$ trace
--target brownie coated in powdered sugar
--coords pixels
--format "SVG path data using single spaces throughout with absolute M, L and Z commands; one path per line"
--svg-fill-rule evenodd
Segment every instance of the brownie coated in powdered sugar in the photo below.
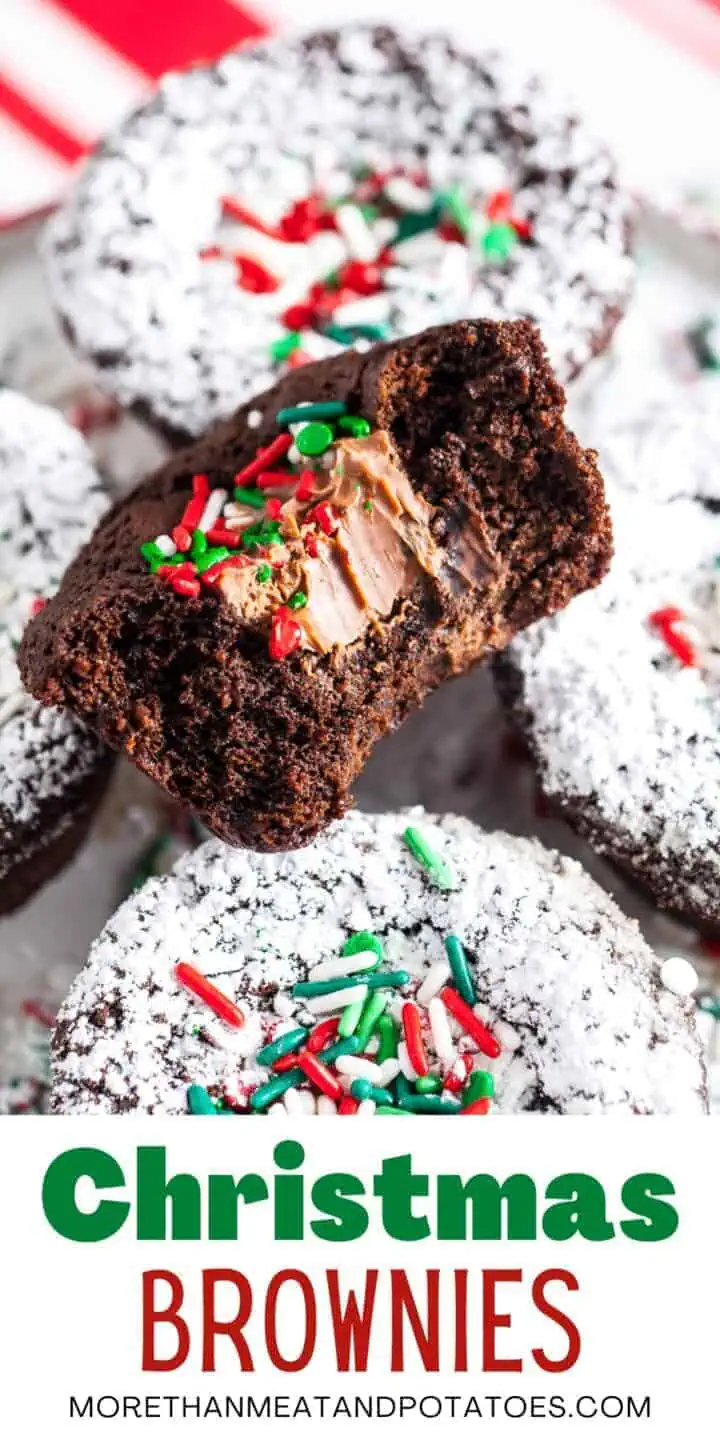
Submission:
M 503 646 L 520 627 L 559 608 L 605 573 L 611 552 L 609 519 L 593 451 L 583 451 L 563 423 L 564 393 L 552 375 L 538 335 L 526 321 L 459 323 L 359 355 L 355 350 L 295 371 L 169 463 L 116 506 L 70 571 L 58 595 L 26 631 L 21 661 L 27 686 L 44 703 L 66 704 L 183 803 L 188 804 L 221 839 L 259 849 L 285 849 L 305 843 L 348 808 L 352 785 L 379 737 L 398 724 L 441 682 Z M 257 619 L 197 582 L 195 598 L 177 594 L 140 556 L 141 543 L 177 527 L 198 472 L 231 495 L 236 473 L 278 437 L 277 413 L 285 406 L 338 400 L 386 438 L 422 512 L 431 560 L 399 589 L 391 606 L 372 613 L 362 633 L 317 652 L 304 647 L 282 659 L 273 658 L 268 618 Z M 307 607 L 292 624 L 305 625 L 316 601 L 311 578 Z M 463 574 L 457 569 L 469 535 L 476 537 Z M 318 468 L 312 484 L 332 472 Z M 343 608 L 332 598 L 331 618 Z M 315 543 L 327 543 L 316 526 Z M 373 563 L 381 548 L 372 540 Z
M 536 758 L 541 786 L 551 804 L 600 852 L 618 864 L 663 908 L 711 932 L 720 932 L 720 574 L 720 413 L 716 388 L 700 381 L 694 390 L 659 399 L 607 435 L 601 451 L 614 523 L 617 553 L 609 575 L 593 595 L 583 596 L 565 615 L 539 624 L 517 639 L 497 663 L 500 691 Z
M 478 250 L 455 244 L 440 266 L 416 256 L 387 277 L 389 339 L 464 317 L 530 318 L 540 327 L 561 380 L 571 379 L 606 348 L 626 304 L 632 277 L 629 202 L 618 186 L 613 159 L 559 97 L 507 56 L 463 54 L 444 35 L 402 36 L 390 30 L 359 25 L 297 38 L 281 38 L 232 52 L 212 66 L 166 77 L 157 95 L 110 136 L 84 169 L 73 194 L 51 223 L 45 248 L 54 300 L 73 343 L 100 368 L 105 386 L 122 404 L 143 414 L 173 440 L 193 437 L 274 380 L 285 361 L 271 359 L 271 345 L 288 334 L 272 294 L 249 294 L 237 285 L 234 265 L 212 255 L 221 236 L 222 198 L 235 196 L 274 225 L 294 202 L 313 194 L 343 192 L 339 177 L 363 166 L 375 171 L 427 172 L 432 193 L 513 193 L 514 212 L 532 231 L 501 263 L 477 265 Z M 339 350 L 340 342 L 315 329 L 302 346 L 314 359 Z M 249 249 L 247 231 L 228 239 L 234 253 Z
M 454 932 L 465 944 L 483 1018 L 502 1046 L 499 1058 L 481 1064 L 495 1075 L 495 1112 L 702 1114 L 706 1104 L 705 1077 L 690 1001 L 663 989 L 658 963 L 632 922 L 577 864 L 534 841 L 484 832 L 464 818 L 427 816 L 422 812 L 371 816 L 354 811 L 310 848 L 284 856 L 262 857 L 208 843 L 125 902 L 100 936 L 61 1010 L 54 1040 L 53 1108 L 58 1113 L 186 1113 L 188 1085 L 195 1084 L 247 1111 L 250 1094 L 269 1077 L 254 1059 L 259 1047 L 296 1026 L 317 1021 L 290 992 L 318 962 L 337 956 L 350 935 L 368 930 L 382 943 L 386 967 L 410 971 L 410 981 L 390 1002 L 397 1009 L 445 955 L 444 938 Z M 234 1033 L 177 982 L 174 966 L 189 961 L 209 976 L 247 1015 L 245 1027 Z M 415 824 L 452 871 L 451 890 L 437 889 L 402 841 L 407 823 Z M 425 1038 L 433 1070 L 439 1071 L 429 1036 Z
M 82 438 L 57 413 L 7 389 L 0 389 L 0 914 L 15 908 L 70 859 L 86 830 L 104 786 L 110 758 L 99 741 L 77 718 L 57 710 L 42 708 L 24 691 L 16 663 L 17 647 L 34 608 L 54 592 L 66 567 L 92 532 L 107 503 L 90 454 Z

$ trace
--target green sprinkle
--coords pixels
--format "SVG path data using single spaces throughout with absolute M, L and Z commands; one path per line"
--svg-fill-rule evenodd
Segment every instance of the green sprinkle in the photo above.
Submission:
M 271 343 L 269 348 L 271 358 L 275 363 L 280 363 L 286 359 L 300 346 L 302 337 L 299 331 L 288 331 L 284 336 Z
M 371 426 L 368 420 L 363 417 L 355 415 L 344 415 L 339 419 L 338 426 L 339 430 L 350 435 L 355 438 L 361 438 L 371 434 Z
M 454 1098 L 436 1094 L 429 1094 L 411 1093 L 403 1102 L 405 1108 L 414 1113 L 453 1115 L 460 1113 L 462 1107 L 459 1101 Z
M 376 1110 L 376 1115 L 387 1115 L 400 1116 L 404 1113 L 411 1113 L 409 1112 L 404 1112 L 402 1108 L 396 1106 L 379 1105 Z
M 298 610 L 306 607 L 308 603 L 308 597 L 304 591 L 298 590 L 289 598 L 287 603 L 290 609 L 294 610 Z
M 720 371 L 720 317 L 707 316 L 699 319 L 687 332 L 687 337 L 699 368 L 706 371 Z
M 452 934 L 446 937 L 445 946 L 455 986 L 465 1002 L 472 1007 L 477 1003 L 478 998 L 469 968 L 467 957 L 463 946 L 458 937 Z
M 239 486 L 234 488 L 234 496 L 235 500 L 252 508 L 259 509 L 264 509 L 265 499 L 263 493 L 257 490 L 246 487 Z
M 413 1096 L 413 1091 L 410 1084 L 404 1075 L 401 1072 L 396 1078 L 394 1085 L 398 1104 L 405 1107 L 407 1100 Z
M 162 564 L 165 559 L 161 551 L 154 541 L 150 541 L 140 545 L 140 552 L 144 559 L 149 563 L 157 562 Z
M 326 423 L 322 421 L 311 421 L 298 431 L 295 437 L 295 443 L 298 450 L 302 455 L 314 457 L 323 454 L 333 442 L 334 436 L 332 428 Z
M 255 578 L 261 583 L 266 583 L 271 579 L 272 573 L 272 567 L 265 563 L 258 567 L 255 573 Z
M 444 195 L 444 208 L 463 234 L 467 235 L 471 232 L 474 222 L 474 215 L 460 188 L 456 186 Z
M 251 1095 L 250 1104 L 253 1110 L 263 1110 L 283 1095 L 290 1089 L 302 1083 L 305 1079 L 304 1072 L 298 1067 L 294 1067 L 291 1070 L 273 1077 L 273 1079 L 261 1086 Z
M 206 552 L 208 548 L 208 542 L 206 534 L 202 531 L 197 529 L 193 532 L 192 539 L 192 555 L 194 559 Z
M 388 996 L 381 991 L 377 991 L 368 995 L 356 1033 L 360 1049 L 364 1050 L 377 1025 L 378 1020 L 383 1013 L 388 1003 Z
M 345 346 L 351 345 L 356 337 L 351 329 L 332 323 L 328 323 L 324 329 L 324 334 L 338 343 Z
M 364 510 L 368 512 L 368 513 L 372 513 L 373 509 L 373 503 L 371 499 L 369 499 L 364 502 Z
M 346 1038 L 353 1035 L 360 1020 L 365 1003 L 362 998 L 346 1006 L 342 1013 L 338 1026 L 338 1033 L 341 1037 Z
M 252 550 L 259 547 L 270 546 L 281 542 L 280 522 L 263 519 L 249 526 L 242 532 L 241 541 L 243 548 Z
M 424 212 L 408 212 L 400 217 L 395 235 L 390 241 L 390 245 L 394 246 L 417 235 L 435 229 L 442 216 L 446 197 L 441 195 L 435 198 L 430 209 Z
M 374 951 L 378 958 L 378 962 L 384 959 L 384 952 L 383 945 L 379 938 L 371 932 L 361 931 L 353 934 L 346 940 L 341 950 L 341 955 L 345 957 L 366 951 Z
M 400 988 L 409 982 L 410 977 L 407 971 L 402 970 L 393 972 L 377 972 L 373 973 L 363 972 L 354 975 L 325 980 L 300 982 L 293 987 L 292 994 L 293 998 L 314 998 L 353 988 L 361 984 L 366 985 L 369 989 Z
M 386 339 L 390 333 L 387 324 L 359 324 L 344 326 L 331 323 L 325 326 L 324 333 L 330 338 L 344 345 L 352 345 L 357 339 L 380 340 Z
M 305 1040 L 309 1032 L 306 1027 L 299 1027 L 287 1033 L 282 1035 L 259 1050 L 256 1057 L 258 1063 L 263 1066 L 270 1066 L 278 1059 L 299 1048 Z
M 307 405 L 286 407 L 278 411 L 276 415 L 277 424 L 281 427 L 285 427 L 291 424 L 319 420 L 333 420 L 345 414 L 348 406 L 342 401 L 314 402 Z
M 489 1071 L 478 1070 L 473 1072 L 462 1092 L 462 1102 L 463 1108 L 482 1098 L 493 1098 L 495 1093 L 494 1077 Z
M 439 1092 L 442 1088 L 442 1081 L 438 1076 L 432 1075 L 420 1076 L 415 1082 L 415 1091 L 419 1094 L 434 1094 Z
M 192 1084 L 188 1087 L 187 1096 L 188 1107 L 191 1115 L 217 1115 L 216 1107 L 206 1088 L 196 1084 Z
M 377 1025 L 377 1032 L 379 1036 L 379 1045 L 376 1057 L 376 1063 L 381 1064 L 388 1059 L 397 1057 L 399 1032 L 399 1027 L 392 1016 L 384 1014 L 379 1017 Z
M 455 886 L 455 877 L 452 868 L 430 844 L 417 827 L 410 826 L 405 830 L 403 838 L 415 859 L 421 864 L 434 884 L 443 890 L 452 890 Z
M 346 1055 L 355 1054 L 359 1051 L 360 1047 L 356 1036 L 350 1036 L 346 1038 L 335 1042 L 321 1051 L 318 1058 L 324 1063 L 329 1064 L 341 1056 Z
M 355 1098 L 361 1101 L 368 1099 L 374 1100 L 378 1104 L 391 1106 L 393 1102 L 393 1096 L 389 1090 L 373 1086 L 371 1082 L 366 1079 L 357 1079 L 352 1082 L 349 1093 Z
M 367 221 L 371 222 L 378 218 L 380 212 L 378 206 L 368 202 L 362 202 L 357 207 L 363 216 Z
M 501 222 L 488 227 L 481 239 L 481 246 L 489 260 L 501 262 L 507 259 L 517 243 L 517 234 L 511 224 Z
M 198 556 L 195 562 L 199 573 L 202 574 L 213 565 L 227 558 L 232 553 L 227 547 L 221 546 L 215 547 L 208 547 L 204 553 Z

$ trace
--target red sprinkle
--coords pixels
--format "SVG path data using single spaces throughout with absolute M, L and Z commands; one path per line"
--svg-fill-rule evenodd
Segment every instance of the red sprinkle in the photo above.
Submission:
M 318 1059 L 316 1055 L 304 1049 L 297 1057 L 297 1064 L 310 1081 L 324 1094 L 335 1101 L 341 1099 L 344 1093 L 337 1077 L 333 1075 L 329 1068 Z
M 172 589 L 178 594 L 187 598 L 197 598 L 201 592 L 201 585 L 199 579 L 180 576 L 176 575 L 170 581 Z
M 288 357 L 286 363 L 289 369 L 299 368 L 312 362 L 312 357 L 300 349 L 295 349 Z
M 319 553 L 318 546 L 318 542 L 316 537 L 311 531 L 304 531 L 303 537 L 307 553 L 313 558 L 317 558 Z
M 189 560 L 175 566 L 169 564 L 159 566 L 155 573 L 164 580 L 171 582 L 177 579 L 193 579 L 196 575 L 196 568 L 194 562 Z
M 266 267 L 256 260 L 246 255 L 236 254 L 233 258 L 235 263 L 236 271 L 236 281 L 241 288 L 251 293 L 261 294 L 275 292 L 279 287 L 279 279 Z
M 272 1069 L 274 1073 L 285 1073 L 296 1066 L 298 1063 L 298 1056 L 296 1052 L 280 1057 L 272 1063 Z
M 487 1097 L 483 1097 L 463 1108 L 460 1112 L 461 1115 L 470 1115 L 474 1114 L 487 1115 L 490 1109 L 490 1099 Z
M 411 1065 L 418 1076 L 426 1076 L 429 1072 L 429 1066 L 423 1042 L 420 1012 L 415 1002 L 407 1001 L 402 1008 L 402 1021 L 405 1040 Z
M 35 1000 L 27 1000 L 22 1003 L 21 1009 L 23 1014 L 33 1019 L 46 1028 L 51 1029 L 55 1023 L 55 1017 L 48 1009 Z
M 179 552 L 185 553 L 191 549 L 192 541 L 192 537 L 188 529 L 184 525 L 179 524 L 171 531 L 171 536 Z
M 269 641 L 269 652 L 272 659 L 280 661 L 285 660 L 300 646 L 302 639 L 302 630 L 289 608 L 283 605 L 272 614 Z
M 208 541 L 213 545 L 224 545 L 230 548 L 237 548 L 241 543 L 241 531 L 234 530 L 219 522 L 206 532 Z
M 33 599 L 30 609 L 30 613 L 33 617 L 39 614 L 45 607 L 47 603 L 47 599 L 39 596 Z
M 239 223 L 244 224 L 272 238 L 282 240 L 283 237 L 279 229 L 268 224 L 255 213 L 232 196 L 223 196 L 221 202 L 223 214 Z
M 242 1028 L 245 1023 L 245 1016 L 235 1003 L 215 986 L 213 982 L 191 965 L 185 962 L 179 962 L 175 968 L 176 979 L 198 998 L 205 1002 L 214 1013 L 235 1028 Z
M 201 517 L 210 492 L 209 480 L 205 474 L 193 476 L 192 484 L 193 496 L 188 503 L 181 518 L 180 525 L 187 531 L 191 533 L 196 527 Z
M 198 253 L 201 260 L 212 260 L 224 258 L 225 253 L 219 245 L 213 244 L 201 249 Z
M 337 527 L 337 523 L 329 503 L 321 502 L 308 512 L 307 519 L 309 522 L 316 523 L 325 534 L 329 536 L 332 535 Z
M 265 510 L 269 518 L 276 519 L 280 517 L 282 510 L 282 502 L 279 498 L 273 497 L 268 497 L 265 501 Z
M 465 236 L 459 226 L 454 221 L 446 220 L 440 223 L 438 227 L 438 234 L 446 243 L 465 243 Z
M 295 498 L 299 501 L 305 501 L 311 499 L 314 493 L 314 473 L 311 469 L 302 471 L 294 493 Z
M 493 193 L 489 196 L 485 206 L 487 216 L 492 222 L 507 219 L 510 210 L 511 200 L 511 193 L 509 189 L 503 189 Z
M 532 237 L 533 229 L 531 221 L 523 217 L 510 217 L 510 224 L 517 234 L 519 239 L 527 241 Z
M 365 296 L 370 296 L 378 292 L 382 287 L 382 276 L 380 268 L 375 263 L 367 263 L 356 260 L 350 260 L 339 272 L 340 285 L 346 287 L 358 294 Z
M 201 578 L 204 584 L 213 586 L 226 570 L 231 569 L 247 568 L 251 562 L 248 556 L 242 555 L 232 555 L 216 562 L 204 571 Z
M 698 661 L 697 653 L 694 646 L 682 632 L 674 627 L 685 619 L 684 613 L 675 607 L 666 607 L 651 614 L 649 618 L 651 622 L 659 632 L 665 644 L 680 662 L 685 666 L 691 667 L 697 665 Z
M 481 1051 L 490 1058 L 497 1058 L 501 1052 L 500 1044 L 470 1007 L 452 987 L 446 986 L 440 992 L 440 997 L 447 1008 L 476 1043 Z
M 317 1024 L 307 1038 L 306 1049 L 313 1053 L 317 1053 L 333 1040 L 337 1031 L 340 1017 L 331 1017 Z
M 357 1113 L 359 1106 L 359 1101 L 350 1095 L 344 1095 L 342 1100 L 338 1103 L 338 1115 L 353 1115 Z
M 293 441 L 292 435 L 288 433 L 282 433 L 268 446 L 258 452 L 254 459 L 242 470 L 235 475 L 234 484 L 240 486 L 246 485 L 249 480 L 255 478 L 262 472 L 266 471 L 291 448 Z
M 290 330 L 296 331 L 311 327 L 315 320 L 315 310 L 313 305 L 301 302 L 290 306 L 283 313 L 281 317 L 283 324 Z

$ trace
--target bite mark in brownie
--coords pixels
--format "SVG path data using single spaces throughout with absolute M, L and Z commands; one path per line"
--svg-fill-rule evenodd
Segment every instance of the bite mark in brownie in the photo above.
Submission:
M 610 523 L 594 452 L 584 451 L 563 424 L 564 392 L 552 374 L 540 338 L 530 323 L 483 321 L 442 327 L 362 355 L 352 352 L 295 371 L 165 465 L 111 512 L 70 572 L 57 598 L 31 623 L 20 660 L 26 682 L 38 699 L 71 707 L 229 843 L 284 850 L 305 843 L 348 807 L 353 782 L 378 737 L 398 724 L 437 684 L 503 647 L 518 629 L 558 609 L 604 576 L 611 553 Z M 313 564 L 337 565 L 352 538 L 347 519 L 357 515 L 365 540 L 372 524 L 364 505 L 393 507 L 401 490 L 404 500 L 394 515 L 398 573 L 389 588 L 360 609 L 361 627 L 317 643 L 318 591 L 314 589 Z M 283 500 L 285 481 L 265 491 L 258 483 L 266 453 L 284 431 L 282 414 L 301 405 L 332 403 L 368 423 L 370 434 L 343 441 L 338 418 L 328 469 L 320 453 L 312 475 L 297 435 L 280 470 L 296 492 L 305 477 L 313 503 Z M 200 487 L 204 506 L 213 490 L 227 492 L 221 525 L 237 525 L 240 543 L 206 565 L 207 553 L 157 554 L 147 543 L 167 552 Z M 232 588 L 250 567 L 269 567 L 284 603 L 267 613 Z M 360 503 L 343 508 L 337 496 L 348 454 L 362 470 Z M 304 544 L 288 560 L 282 553 L 292 519 Z M 248 478 L 253 482 L 251 516 L 234 513 Z M 294 645 L 272 643 L 278 608 Z M 371 544 L 369 565 L 381 590 L 382 575 Z M 386 468 L 383 485 L 370 472 L 380 456 Z M 343 595 L 358 593 L 343 565 Z M 283 565 L 298 566 L 285 595 Z M 298 589 L 308 606 L 290 608 Z M 316 499 L 329 486 L 331 500 Z

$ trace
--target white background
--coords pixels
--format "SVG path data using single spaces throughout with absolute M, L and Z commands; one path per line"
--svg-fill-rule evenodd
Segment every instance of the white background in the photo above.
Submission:
M 41 1182 L 47 1164 L 65 1148 L 85 1144 L 109 1150 L 131 1178 L 136 1143 L 168 1145 L 168 1172 L 275 1174 L 271 1150 L 284 1133 L 279 1125 L 200 1126 L 188 1121 L 37 1120 L 33 1125 L 2 1124 L 3 1179 L 0 1200 L 2 1251 L 0 1432 L 7 1440 L 142 1432 L 162 1437 L 198 1433 L 199 1421 L 67 1421 L 69 1393 L 152 1394 L 350 1394 L 370 1390 L 390 1394 L 651 1394 L 652 1421 L 596 1421 L 570 1427 L 537 1420 L 530 1434 L 715 1435 L 717 1332 L 714 1292 L 719 1276 L 716 1242 L 719 1166 L 716 1122 L 626 1121 L 525 1118 L 481 1122 L 462 1136 L 441 1121 L 407 1121 L 390 1128 L 368 1120 L 339 1126 L 316 1120 L 292 1127 L 308 1155 L 302 1172 L 310 1181 L 330 1169 L 346 1169 L 368 1182 L 383 1155 L 403 1154 L 412 1142 L 415 1171 L 531 1173 L 541 1194 L 550 1177 L 571 1170 L 594 1174 L 606 1186 L 609 1219 L 621 1218 L 620 1187 L 628 1175 L 647 1170 L 668 1174 L 677 1188 L 680 1231 L 669 1241 L 641 1245 L 620 1235 L 607 1242 L 454 1244 L 390 1242 L 378 1228 L 358 1242 L 334 1246 L 310 1236 L 304 1244 L 272 1244 L 268 1205 L 249 1208 L 245 1237 L 236 1243 L 136 1242 L 131 1217 L 115 1239 L 96 1245 L 76 1245 L 55 1235 L 41 1213 Z M 441 1374 L 427 1376 L 413 1363 L 403 1377 L 389 1375 L 386 1323 L 378 1328 L 368 1376 L 337 1376 L 321 1299 L 323 1270 L 337 1266 L 350 1284 L 369 1267 L 404 1267 L 416 1281 L 429 1267 L 470 1269 L 470 1296 L 479 1297 L 477 1273 L 484 1267 L 522 1267 L 529 1278 L 551 1265 L 575 1271 L 582 1287 L 565 1307 L 580 1325 L 584 1349 L 577 1366 L 566 1375 L 544 1375 L 531 1362 L 523 1375 L 481 1375 L 479 1329 L 471 1339 L 469 1374 L 452 1374 L 452 1320 L 449 1308 L 443 1325 L 445 1360 Z M 318 1279 L 320 1333 L 315 1360 L 304 1374 L 278 1374 L 263 1364 L 262 1327 L 251 1321 L 247 1331 L 258 1371 L 243 1377 L 228 1340 L 220 1374 L 201 1375 L 198 1293 L 202 1266 L 239 1268 L 258 1290 L 278 1268 L 299 1267 Z M 180 1271 L 191 1299 L 186 1313 L 195 1320 L 195 1352 L 181 1372 L 142 1376 L 140 1369 L 140 1276 L 144 1267 Z M 538 1343 L 561 1355 L 565 1342 L 557 1328 L 530 1312 L 519 1286 L 499 1291 L 502 1299 L 516 1291 L 513 1328 L 499 1335 L 498 1354 L 526 1354 Z M 399 1422 L 335 1422 L 326 1432 L 362 1436 Z M 528 1434 L 529 1422 L 497 1421 L 486 1429 L 499 1434 Z M 251 1434 L 285 1434 L 287 1422 L 248 1422 Z M 302 1436 L 323 1434 L 321 1422 L 294 1421 Z M 425 1429 L 417 1417 L 400 1428 L 413 1440 Z M 222 1433 L 240 1422 L 204 1421 Z M 284 1344 L 292 1351 L 292 1314 Z

